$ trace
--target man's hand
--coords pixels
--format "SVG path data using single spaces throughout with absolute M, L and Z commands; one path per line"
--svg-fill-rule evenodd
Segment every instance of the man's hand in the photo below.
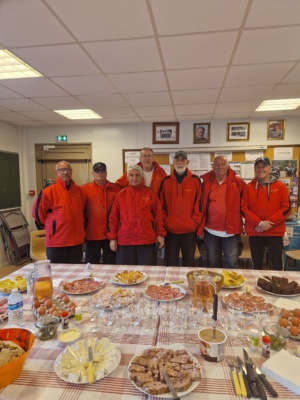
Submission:
M 159 250 L 163 248 L 164 246 L 164 238 L 160 236 L 157 236 L 156 241 L 157 244 L 159 244 L 158 247 Z
M 270 229 L 274 226 L 274 223 L 270 221 L 261 221 L 260 224 L 255 227 L 255 230 L 258 232 L 262 232 L 266 231 Z
M 115 240 L 110 240 L 110 249 L 113 251 L 117 251 L 117 240 L 113 239 Z

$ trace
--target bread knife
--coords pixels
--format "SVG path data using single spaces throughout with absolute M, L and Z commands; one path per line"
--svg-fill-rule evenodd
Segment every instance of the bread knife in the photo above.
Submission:
M 173 400 L 180 400 L 180 397 L 178 397 L 177 393 L 167 373 L 165 369 L 164 372 L 166 383 L 171 393 Z

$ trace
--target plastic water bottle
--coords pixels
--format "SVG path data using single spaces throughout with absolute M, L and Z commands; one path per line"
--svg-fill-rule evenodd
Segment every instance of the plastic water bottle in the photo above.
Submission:
M 24 325 L 23 304 L 23 298 L 22 294 L 18 292 L 18 289 L 14 288 L 11 293 L 11 294 L 8 298 L 8 319 L 9 325 L 13 325 L 22 326 Z

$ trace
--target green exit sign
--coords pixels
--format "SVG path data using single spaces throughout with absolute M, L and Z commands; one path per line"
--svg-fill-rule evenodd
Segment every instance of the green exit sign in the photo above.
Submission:
M 61 135 L 57 136 L 57 141 L 60 142 L 67 142 L 67 135 Z

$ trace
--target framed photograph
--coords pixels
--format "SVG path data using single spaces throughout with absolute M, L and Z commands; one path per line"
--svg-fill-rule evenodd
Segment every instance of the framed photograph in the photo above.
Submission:
M 210 143 L 210 123 L 196 123 L 194 124 L 193 135 L 193 143 L 195 144 Z
M 285 120 L 268 120 L 267 125 L 267 140 L 284 140 L 285 134 Z
M 227 141 L 249 141 L 250 133 L 250 123 L 246 123 L 242 122 L 243 123 L 228 123 L 227 126 Z
M 179 122 L 174 122 L 158 123 L 154 122 L 153 125 L 153 144 L 179 144 Z

